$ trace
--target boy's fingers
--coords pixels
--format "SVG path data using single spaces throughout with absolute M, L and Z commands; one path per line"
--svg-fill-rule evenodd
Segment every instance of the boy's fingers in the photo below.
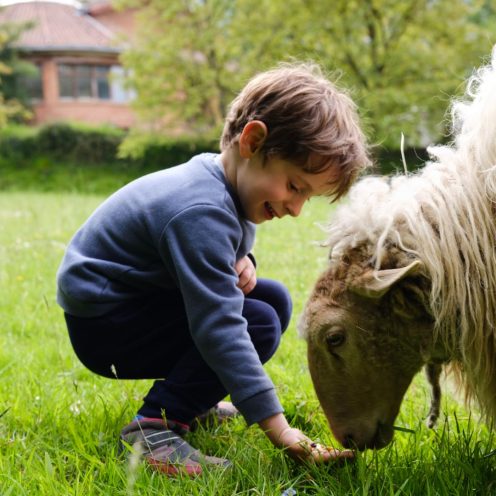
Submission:
M 340 461 L 349 460 L 353 460 L 355 457 L 355 453 L 351 450 L 341 450 L 329 447 L 326 447 L 317 443 L 311 443 L 310 448 L 310 455 L 312 459 L 316 462 Z
M 246 294 L 250 292 L 254 289 L 256 284 L 256 280 L 250 280 L 242 289 L 242 291 Z
M 332 458 L 337 459 L 354 459 L 355 457 L 355 452 L 351 450 L 340 450 L 333 448 L 328 448 L 329 452 L 330 453 Z
M 245 270 L 249 267 L 246 265 L 241 265 L 241 264 L 236 266 L 236 269 L 238 276 L 242 277 L 240 276 L 247 271 Z
M 240 271 L 239 278 L 240 283 L 243 287 L 250 279 L 252 274 L 251 273 L 249 270 L 250 269 L 246 269 L 241 272 Z
M 239 277 L 245 270 L 249 269 L 253 269 L 249 272 L 251 272 L 255 270 L 253 263 L 248 256 L 246 256 L 235 263 L 235 269 Z
M 238 286 L 245 294 L 253 290 L 256 284 L 256 272 L 248 267 L 239 274 Z

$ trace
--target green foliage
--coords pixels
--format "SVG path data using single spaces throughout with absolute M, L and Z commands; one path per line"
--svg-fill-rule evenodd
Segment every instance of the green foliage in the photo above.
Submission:
M 308 0 L 310 17 L 323 19 L 318 25 L 319 36 L 328 42 L 320 45 L 319 56 L 322 60 L 332 60 L 332 68 L 343 69 L 342 82 L 357 89 L 357 99 L 366 112 L 366 118 L 373 137 L 386 146 L 398 148 L 402 132 L 405 136 L 407 146 L 427 145 L 442 138 L 445 134 L 444 116 L 452 95 L 459 95 L 474 66 L 481 65 L 483 57 L 489 56 L 492 46 L 496 41 L 494 34 L 494 20 L 483 25 L 477 17 L 484 7 L 484 1 L 446 0 L 353 0 L 337 0 L 330 6 L 314 0 Z M 313 47 L 307 44 L 307 51 L 311 56 Z
M 262 0 L 211 0 L 204 2 L 173 0 L 153 0 L 145 2 L 141 0 L 121 0 L 121 6 L 140 7 L 139 20 L 140 31 L 137 45 L 123 55 L 124 62 L 131 70 L 131 82 L 138 92 L 137 108 L 147 120 L 151 120 L 161 129 L 176 129 L 186 125 L 186 132 L 219 135 L 226 109 L 233 96 L 255 71 L 273 64 L 275 58 L 279 61 L 287 52 L 287 38 L 291 35 L 285 22 L 298 4 L 297 0 L 274 1 Z
M 90 164 L 95 164 L 115 161 L 118 148 L 124 136 L 124 133 L 114 128 L 108 127 L 95 128 L 70 125 L 61 123 L 42 126 L 38 134 L 35 146 L 40 153 L 52 155 L 56 159 L 62 159 Z
M 127 133 L 116 128 L 105 126 L 70 125 L 58 123 L 43 126 L 39 128 L 14 125 L 9 125 L 0 131 L 0 190 L 83 191 L 89 193 L 104 193 L 118 188 L 124 184 L 146 173 L 183 163 L 198 153 L 217 150 L 217 143 L 200 138 L 167 138 L 150 135 L 138 135 L 125 142 L 125 147 L 119 148 Z
M 132 133 L 125 139 L 126 133 L 120 129 L 104 126 L 97 127 L 84 125 L 50 124 L 38 128 L 15 125 L 9 125 L 0 131 L 0 190 L 81 191 L 89 193 L 104 193 L 120 186 L 146 173 L 184 163 L 197 153 L 218 151 L 218 142 L 200 137 L 164 137 L 159 135 Z M 404 167 L 400 151 L 377 148 L 377 166 L 373 173 L 389 174 L 403 171 Z M 405 156 L 408 171 L 413 171 L 428 158 L 424 149 L 406 149 Z
M 32 65 L 19 59 L 18 54 L 13 44 L 19 37 L 23 30 L 28 28 L 28 24 L 16 24 L 2 23 L 0 26 L 0 129 L 4 127 L 9 121 L 21 121 L 29 119 L 31 114 L 26 107 L 23 96 L 17 93 L 12 82 L 15 78 L 30 72 Z
M 459 94 L 465 79 L 490 51 L 495 41 L 496 18 L 493 3 L 487 0 L 338 0 L 331 2 L 316 0 L 217 0 L 201 1 L 175 0 L 118 0 L 121 6 L 140 7 L 139 22 L 140 30 L 136 46 L 123 57 L 132 74 L 132 83 L 137 89 L 137 109 L 159 129 L 175 129 L 183 127 L 191 133 L 218 133 L 228 104 L 250 76 L 285 59 L 314 59 L 351 89 L 364 117 L 372 141 L 393 148 L 399 148 L 400 136 L 404 132 L 407 146 L 422 146 L 438 141 L 445 134 L 444 117 L 450 96 Z
M 72 125 L 60 123 L 56 123 L 34 128 L 27 128 L 23 126 L 10 126 L 0 132 L 0 156 L 6 161 L 23 161 L 28 165 L 29 161 L 41 155 L 54 159 L 88 164 L 111 163 L 116 161 L 117 150 L 124 136 L 124 132 L 114 128 L 102 126 L 98 127 L 92 127 L 81 125 Z
M 145 134 L 138 132 L 131 132 L 122 143 L 119 148 L 118 157 L 122 159 L 127 159 L 136 160 L 146 164 L 154 164 L 162 168 L 183 163 L 187 161 L 194 155 L 204 152 L 218 152 L 218 145 L 217 140 L 211 140 L 206 138 L 201 135 L 197 136 L 193 136 L 183 135 L 175 137 L 169 137 L 151 133 Z
M 375 170 L 371 171 L 373 173 L 385 175 L 390 175 L 407 172 L 412 172 L 424 166 L 425 162 L 430 159 L 426 150 L 422 148 L 408 148 L 402 152 L 400 150 L 380 148 L 375 152 L 376 158 Z

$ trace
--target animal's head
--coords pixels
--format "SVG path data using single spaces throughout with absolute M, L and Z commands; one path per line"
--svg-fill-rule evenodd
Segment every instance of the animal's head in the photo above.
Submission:
M 417 261 L 398 267 L 376 271 L 371 267 L 353 260 L 361 258 L 358 250 L 354 257 L 344 257 L 319 279 L 307 304 L 300 322 L 300 333 L 307 339 L 309 368 L 317 395 L 334 435 L 345 447 L 368 448 L 382 448 L 390 442 L 393 436 L 393 425 L 405 393 L 413 377 L 429 359 L 432 352 L 433 322 L 426 308 L 427 281 L 421 274 L 421 264 Z

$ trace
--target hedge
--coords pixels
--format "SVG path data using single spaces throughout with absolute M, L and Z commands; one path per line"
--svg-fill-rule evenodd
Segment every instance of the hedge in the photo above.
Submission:
M 403 157 L 400 150 L 379 149 L 374 152 L 376 165 L 375 172 L 380 174 L 389 175 L 397 173 L 403 173 L 404 171 Z M 424 164 L 429 158 L 426 149 L 420 148 L 410 148 L 404 150 L 404 155 L 407 171 L 412 172 L 416 170 Z
M 148 136 L 139 140 L 139 152 L 134 152 L 132 142 L 126 146 L 124 152 L 119 149 L 127 136 L 125 131 L 109 127 L 95 127 L 57 123 L 34 128 L 29 128 L 18 126 L 6 128 L 0 132 L 0 157 L 3 162 L 18 163 L 25 166 L 41 156 L 61 162 L 91 166 L 106 164 L 124 164 L 142 166 L 149 168 L 166 168 L 186 161 L 197 153 L 216 150 L 216 143 L 204 139 L 188 138 L 173 138 Z
M 59 163 L 77 164 L 82 166 L 115 165 L 143 168 L 150 170 L 162 169 L 185 162 L 198 153 L 210 151 L 218 151 L 217 141 L 202 138 L 184 137 L 175 138 L 152 135 L 128 135 L 125 131 L 105 126 L 95 127 L 58 123 L 43 126 L 38 128 L 16 127 L 8 127 L 0 132 L 0 165 L 7 164 L 22 167 L 27 167 L 38 162 L 41 156 L 45 160 L 53 160 Z M 377 148 L 374 153 L 377 166 L 375 172 L 383 174 L 389 174 L 403 171 L 401 152 L 397 150 L 389 150 Z M 413 171 L 428 158 L 425 149 L 406 149 L 405 156 L 408 170 Z

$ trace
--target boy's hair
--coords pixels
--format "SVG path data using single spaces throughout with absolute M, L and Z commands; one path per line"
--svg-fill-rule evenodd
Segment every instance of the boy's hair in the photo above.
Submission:
M 252 78 L 231 104 L 227 115 L 219 147 L 224 150 L 237 142 L 244 127 L 249 121 L 260 120 L 267 126 L 268 135 L 259 150 L 264 157 L 276 155 L 280 158 L 295 163 L 308 173 L 319 173 L 329 168 L 338 169 L 337 180 L 333 180 L 331 197 L 336 200 L 345 194 L 360 171 L 371 164 L 366 139 L 360 127 L 355 104 L 347 94 L 325 78 L 319 66 L 314 63 L 280 64 L 274 69 L 259 74 Z

